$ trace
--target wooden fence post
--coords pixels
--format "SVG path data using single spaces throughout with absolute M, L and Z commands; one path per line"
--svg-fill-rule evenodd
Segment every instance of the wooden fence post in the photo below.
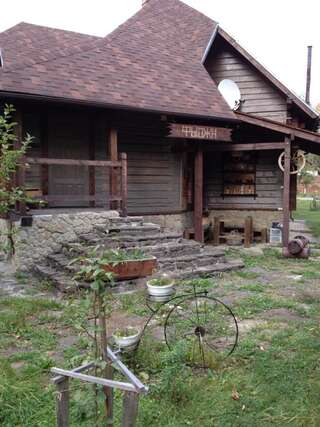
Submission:
M 69 377 L 65 377 L 56 384 L 57 388 L 56 408 L 57 414 L 57 427 L 69 427 Z
M 121 200 L 122 205 L 121 208 L 122 208 L 122 212 L 121 213 L 123 217 L 127 217 L 127 209 L 128 189 L 128 182 L 127 161 L 127 154 L 125 153 L 121 153 L 121 196 L 122 202 Z
M 136 425 L 137 418 L 138 412 L 139 394 L 138 394 L 134 392 L 126 392 L 124 393 L 123 402 L 123 411 L 122 422 L 121 427 L 135 427 Z

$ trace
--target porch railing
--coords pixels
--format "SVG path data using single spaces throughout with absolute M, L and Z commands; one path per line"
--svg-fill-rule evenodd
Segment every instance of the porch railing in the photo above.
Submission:
M 105 168 L 109 171 L 110 177 L 110 189 L 105 203 L 109 203 L 109 208 L 119 210 L 122 216 L 127 216 L 127 200 L 128 196 L 127 171 L 127 153 L 121 153 L 118 161 L 104 160 L 84 160 L 28 157 L 24 157 L 17 171 L 15 179 L 15 184 L 19 187 L 25 187 L 26 179 L 26 167 L 29 165 L 54 166 L 79 166 L 91 168 Z M 93 202 L 102 201 L 101 196 L 98 198 L 96 194 L 67 195 L 42 194 L 32 197 L 32 199 L 48 202 L 70 203 L 71 202 Z M 16 212 L 22 215 L 26 215 L 26 203 L 21 202 L 16 205 Z

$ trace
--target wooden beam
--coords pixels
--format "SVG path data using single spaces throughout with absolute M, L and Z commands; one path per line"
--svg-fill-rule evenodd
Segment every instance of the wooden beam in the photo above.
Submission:
M 22 144 L 23 134 L 22 114 L 21 110 L 17 108 L 14 114 L 14 120 L 16 123 L 14 130 L 16 138 L 14 142 L 14 149 L 20 149 Z M 15 175 L 15 181 L 14 185 L 17 187 L 24 188 L 25 184 L 25 165 L 23 161 L 17 168 Z M 22 215 L 26 215 L 26 203 L 23 201 L 17 202 L 15 207 L 16 211 Z
M 292 137 L 289 136 L 285 138 L 285 154 L 284 165 L 283 188 L 283 230 L 282 234 L 283 238 L 283 246 L 285 249 L 288 245 L 289 240 L 290 222 L 290 177 L 291 155 L 291 145 Z
M 89 159 L 92 161 L 96 160 L 95 159 L 95 115 L 91 115 L 90 119 L 89 138 Z M 96 191 L 95 174 L 95 167 L 90 165 L 89 170 L 89 194 L 90 196 L 94 196 Z M 91 207 L 95 207 L 95 202 L 93 201 L 89 203 Z
M 280 150 L 284 150 L 284 146 L 285 146 L 284 142 L 271 142 L 267 143 L 259 143 L 237 144 L 205 144 L 201 145 L 204 152 L 222 152 L 245 151 Z M 186 148 L 182 146 L 180 151 L 179 143 L 175 147 L 176 151 L 187 152 L 193 152 L 197 150 L 197 146 L 196 145 Z
M 48 111 L 46 111 L 41 114 L 40 119 L 40 136 L 41 156 L 44 158 L 48 158 L 49 153 L 48 138 Z M 49 191 L 49 168 L 47 164 L 41 164 L 41 189 L 43 195 L 48 195 Z
M 117 130 L 113 129 L 111 129 L 109 133 L 108 148 L 109 158 L 112 162 L 116 162 L 118 159 L 118 137 Z M 111 197 L 117 193 L 117 172 L 114 168 L 110 170 L 110 183 L 109 181 L 110 189 L 110 193 Z M 111 202 L 110 205 L 110 209 L 117 209 L 118 205 L 116 202 Z
M 285 124 L 277 123 L 268 119 L 255 117 L 251 115 L 238 112 L 234 112 L 240 120 L 245 123 L 250 124 L 284 134 L 284 135 L 291 136 L 310 142 L 314 142 L 320 144 L 320 134 L 286 125 Z
M 100 167 L 121 167 L 121 161 L 112 161 L 90 160 L 85 160 L 63 159 L 43 158 L 25 157 L 26 163 L 33 164 L 54 165 L 58 165 L 81 166 L 86 166 L 91 167 L 89 166 Z
M 123 217 L 127 217 L 128 211 L 127 205 L 128 197 L 128 182 L 127 161 L 127 154 L 125 153 L 121 153 L 121 205 L 122 203 L 121 209 L 121 213 Z
M 195 155 L 194 181 L 194 224 L 195 240 L 200 242 L 204 241 L 202 220 L 203 212 L 203 153 L 200 147 Z

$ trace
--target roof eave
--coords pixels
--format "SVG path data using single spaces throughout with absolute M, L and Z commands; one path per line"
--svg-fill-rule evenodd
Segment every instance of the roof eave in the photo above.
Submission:
M 44 102 L 63 103 L 67 104 L 100 108 L 106 108 L 146 113 L 155 114 L 171 115 L 180 117 L 193 118 L 201 120 L 212 120 L 235 124 L 241 121 L 235 117 L 217 116 L 211 115 L 197 114 L 161 109 L 157 110 L 149 108 L 135 107 L 131 105 L 117 104 L 87 100 L 62 97 L 58 97 L 25 93 L 0 90 L 0 96 L 5 96 L 11 98 L 22 99 L 27 100 Z
M 288 125 L 270 120 L 265 118 L 257 117 L 253 115 L 239 112 L 235 112 L 235 114 L 239 119 L 242 122 L 250 125 L 257 126 L 280 133 L 284 135 L 291 135 L 299 139 L 309 142 L 313 143 L 320 144 L 320 134 L 310 131 L 298 128 Z

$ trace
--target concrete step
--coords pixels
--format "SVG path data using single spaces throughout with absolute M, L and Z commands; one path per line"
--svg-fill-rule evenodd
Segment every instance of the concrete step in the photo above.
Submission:
M 214 277 L 222 273 L 238 269 L 244 267 L 244 263 L 240 260 L 231 260 L 233 261 L 220 262 L 216 263 L 209 266 L 204 266 L 196 268 L 192 268 L 176 271 L 171 276 L 177 280 L 182 280 L 198 278 L 207 278 Z
M 34 273 L 41 279 L 50 281 L 55 288 L 64 293 L 74 293 L 77 288 L 77 283 L 68 275 L 57 271 L 57 269 L 47 265 L 38 264 L 34 266 Z
M 122 217 L 110 218 L 109 222 L 111 225 L 115 225 L 134 224 L 143 225 L 144 222 L 144 218 L 142 216 L 138 216 L 136 217 Z
M 159 259 L 164 258 L 174 257 L 186 255 L 191 255 L 198 254 L 202 246 L 198 243 L 193 241 L 183 240 L 177 243 L 175 242 L 161 243 L 154 245 L 146 245 L 141 247 L 144 253 L 155 256 Z
M 116 233 L 129 234 L 129 235 L 133 234 L 137 234 L 144 233 L 142 234 L 153 232 L 159 232 L 161 231 L 161 227 L 159 225 L 151 223 L 145 223 L 142 225 L 136 225 L 128 224 L 116 226 L 110 226 L 108 232 L 109 235 Z
M 81 243 L 86 246 L 95 246 L 99 244 L 107 249 L 118 247 L 125 248 L 133 248 L 147 246 L 153 246 L 159 243 L 164 243 L 168 242 L 175 243 L 180 243 L 183 238 L 181 233 L 169 232 L 157 233 L 152 233 L 130 234 L 114 233 L 101 235 L 97 233 L 91 233 L 80 236 Z M 75 244 L 69 244 L 65 246 L 71 247 Z
M 160 258 L 158 260 L 160 270 L 167 271 L 172 271 L 191 268 L 194 268 L 211 265 L 221 262 L 225 262 L 225 257 L 223 251 L 219 250 L 214 253 L 210 251 L 211 252 L 201 252 L 197 254 L 187 255 L 182 256 L 178 257 Z

